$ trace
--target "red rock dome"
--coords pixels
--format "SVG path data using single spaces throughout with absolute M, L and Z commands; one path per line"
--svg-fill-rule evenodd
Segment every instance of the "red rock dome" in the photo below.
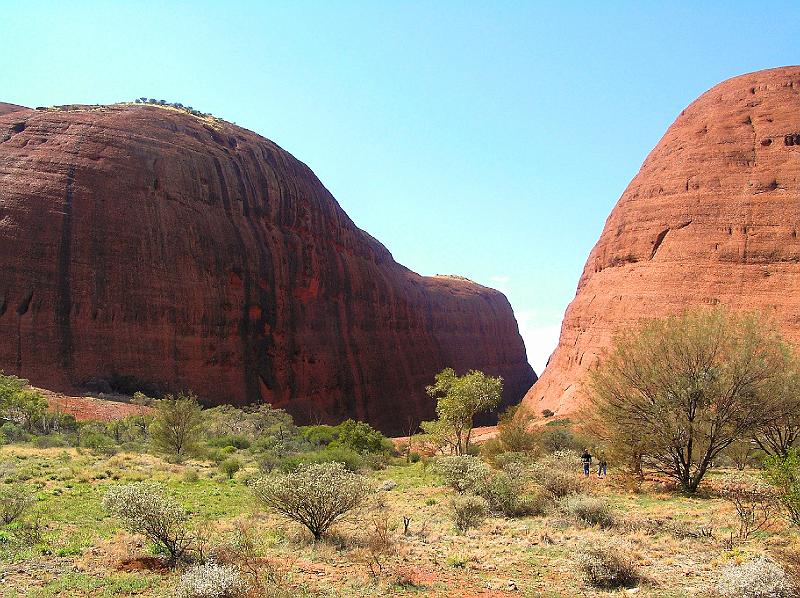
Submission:
M 133 379 L 164 390 L 194 389 L 208 404 L 266 402 L 287 409 L 302 421 L 358 417 L 392 433 L 406 429 L 409 420 L 432 416 L 433 404 L 423 389 L 443 367 L 476 368 L 505 378 L 505 403 L 517 402 L 534 380 L 509 302 L 501 293 L 460 278 L 419 276 L 397 263 L 380 243 L 356 227 L 308 167 L 265 138 L 217 119 L 198 117 L 177 109 L 144 105 L 74 106 L 34 111 L 0 104 L 0 368 L 54 390 L 68 390 L 94 379 Z
M 600 238 L 587 260 L 575 297 L 565 313 L 559 343 L 539 381 L 528 392 L 523 402 L 537 413 L 546 408 L 564 414 L 577 410 L 586 396 L 584 384 L 587 372 L 609 345 L 614 331 L 635 324 L 639 319 L 680 312 L 690 306 L 724 304 L 736 309 L 766 311 L 776 318 L 787 337 L 800 344 L 800 109 L 800 67 L 785 67 L 748 74 L 725 81 L 704 94 L 681 113 L 649 156 L 610 214 Z

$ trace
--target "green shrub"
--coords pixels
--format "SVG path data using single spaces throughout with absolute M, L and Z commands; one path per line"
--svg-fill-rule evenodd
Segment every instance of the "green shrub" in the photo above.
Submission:
M 221 448 L 226 448 L 229 446 L 233 447 L 238 450 L 242 450 L 250 448 L 251 442 L 245 435 L 222 435 L 220 436 L 213 436 L 207 440 L 207 444 L 212 447 Z
M 29 507 L 36 502 L 33 492 L 29 487 L 20 483 L 13 483 L 15 484 L 0 486 L 0 521 L 7 525 L 15 521 L 22 516 Z
M 505 472 L 495 472 L 481 480 L 474 487 L 475 493 L 485 499 L 491 511 L 510 517 L 525 514 L 520 501 L 523 490 L 523 484 L 519 478 L 515 478 Z
M 778 498 L 785 509 L 791 521 L 796 525 L 800 525 L 800 456 L 796 448 L 791 448 L 786 456 L 777 455 L 767 457 L 764 462 L 764 476 L 776 490 L 778 494 Z
M 199 480 L 199 476 L 196 470 L 190 468 L 185 471 L 183 475 L 183 480 L 188 483 L 194 483 Z
M 603 528 L 608 528 L 613 526 L 615 521 L 613 514 L 607 503 L 601 499 L 583 494 L 574 494 L 563 498 L 559 500 L 559 507 L 563 512 L 588 525 L 597 525 Z
M 286 472 L 292 471 L 303 465 L 329 463 L 342 463 L 350 472 L 357 472 L 361 470 L 365 467 L 365 460 L 363 456 L 349 449 L 341 447 L 327 447 L 320 450 L 290 456 L 282 460 L 280 464 L 280 469 Z
M 336 426 L 337 434 L 336 439 L 331 442 L 331 446 L 340 446 L 362 454 L 369 453 L 391 453 L 393 450 L 393 444 L 382 434 L 373 428 L 367 423 L 349 419 Z
M 318 541 L 334 523 L 352 511 L 362 506 L 373 491 L 368 479 L 358 474 L 348 471 L 342 463 L 317 463 L 302 466 L 293 472 L 287 474 L 271 476 L 255 481 L 251 486 L 255 495 L 264 505 L 305 526 Z
M 226 459 L 219 464 L 219 469 L 229 478 L 227 479 L 232 479 L 237 472 L 241 469 L 241 463 L 235 456 L 230 458 Z
M 335 440 L 338 435 L 338 431 L 336 427 L 328 425 L 315 425 L 313 426 L 305 426 L 300 428 L 300 432 L 303 438 L 314 446 L 321 447 L 326 446 Z
M 489 508 L 487 501 L 479 496 L 467 495 L 455 497 L 451 503 L 452 517 L 456 527 L 459 531 L 464 532 L 471 528 L 478 527 L 488 514 Z
M 491 475 L 491 469 L 479 459 L 470 455 L 461 456 L 446 456 L 437 458 L 435 462 L 435 469 L 445 484 L 462 494 L 474 490 L 476 486 Z

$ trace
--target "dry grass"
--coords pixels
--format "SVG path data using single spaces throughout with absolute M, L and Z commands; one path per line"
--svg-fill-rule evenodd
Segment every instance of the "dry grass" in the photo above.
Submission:
M 798 532 L 783 522 L 728 551 L 724 539 L 738 523 L 731 504 L 712 496 L 689 498 L 668 491 L 656 480 L 645 483 L 638 492 L 626 490 L 623 480 L 591 478 L 587 490 L 608 505 L 616 523 L 609 529 L 584 524 L 553 509 L 544 515 L 515 518 L 488 517 L 479 528 L 458 533 L 449 514 L 454 492 L 440 485 L 434 474 L 419 464 L 395 465 L 373 474 L 378 484 L 391 478 L 397 485 L 380 493 L 383 504 L 340 524 L 325 542 L 314 543 L 303 529 L 276 516 L 260 511 L 243 482 L 220 480 L 212 463 L 194 462 L 176 466 L 151 455 L 123 454 L 107 457 L 65 449 L 41 449 L 24 446 L 0 447 L 0 462 L 8 479 L 21 479 L 34 486 L 48 521 L 42 545 L 11 551 L 0 541 L 0 574 L 4 574 L 4 595 L 57 596 L 120 595 L 169 596 L 178 573 L 153 569 L 149 547 L 139 538 L 120 531 L 119 524 L 102 512 L 99 501 L 108 485 L 139 479 L 164 481 L 192 514 L 192 519 L 223 558 L 259 575 L 268 591 L 277 596 L 431 596 L 435 597 L 514 596 L 607 596 L 607 592 L 586 585 L 574 561 L 584 546 L 619 541 L 631 548 L 644 582 L 642 595 L 657 597 L 710 596 L 720 566 L 762 554 L 793 554 L 800 542 Z M 197 481 L 186 481 L 186 470 L 197 471 Z M 403 517 L 410 518 L 406 531 Z

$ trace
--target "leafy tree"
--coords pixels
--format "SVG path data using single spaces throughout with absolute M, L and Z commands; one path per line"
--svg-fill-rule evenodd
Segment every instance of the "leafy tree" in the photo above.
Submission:
M 180 460 L 195 451 L 202 432 L 201 428 L 203 420 L 201 408 L 195 395 L 191 393 L 180 393 L 176 396 L 168 395 L 157 403 L 157 411 L 150 428 L 150 435 L 156 447 Z
M 44 396 L 38 391 L 29 388 L 27 380 L 13 376 L 7 376 L 0 372 L 0 414 L 9 419 L 25 427 L 28 432 L 33 432 L 37 422 L 41 421 L 47 410 L 48 404 Z
M 420 425 L 426 433 L 438 440 L 447 442 L 456 455 L 465 455 L 469 449 L 474 416 L 497 406 L 502 394 L 502 378 L 488 376 L 481 371 L 471 370 L 466 375 L 458 377 L 452 368 L 447 368 L 435 376 L 435 383 L 425 389 L 432 398 L 438 398 L 436 410 L 438 420 L 431 422 L 424 422 Z
M 790 449 L 800 437 L 800 365 L 793 361 L 775 388 L 774 394 L 775 402 L 773 416 L 767 424 L 760 429 L 754 440 L 766 454 L 787 456 Z
M 776 331 L 751 314 L 736 315 L 723 310 L 697 310 L 674 316 L 644 322 L 639 328 L 621 333 L 615 338 L 612 349 L 590 376 L 593 428 L 616 453 L 677 480 L 685 491 L 694 493 L 716 456 L 737 440 L 751 437 L 775 418 L 775 389 L 783 383 L 791 355 L 787 345 Z

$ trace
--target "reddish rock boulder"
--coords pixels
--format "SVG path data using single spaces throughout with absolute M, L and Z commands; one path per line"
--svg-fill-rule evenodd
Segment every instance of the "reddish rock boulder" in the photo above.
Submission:
M 536 413 L 548 408 L 563 415 L 577 409 L 586 396 L 586 373 L 610 343 L 614 331 L 634 324 L 640 319 L 680 312 L 690 306 L 724 304 L 734 309 L 759 310 L 773 315 L 791 340 L 800 343 L 800 163 L 800 67 L 788 67 L 754 73 L 731 79 L 711 89 L 683 111 L 648 157 L 612 211 L 599 240 L 589 256 L 574 299 L 565 313 L 559 344 L 539 380 L 523 400 Z
M 227 123 L 169 108 L 139 105 L 116 105 L 13 111 L 0 116 L 0 208 L 0 368 L 25 377 L 37 385 L 64 392 L 93 380 L 133 379 L 167 390 L 193 388 L 208 404 L 268 401 L 307 422 L 357 417 L 390 432 L 404 431 L 408 420 L 431 416 L 434 408 L 423 389 L 443 367 L 476 368 L 505 377 L 505 403 L 517 402 L 534 380 L 509 302 L 501 293 L 457 277 L 422 277 L 398 264 L 381 244 L 355 225 L 308 167 L 265 138 Z

